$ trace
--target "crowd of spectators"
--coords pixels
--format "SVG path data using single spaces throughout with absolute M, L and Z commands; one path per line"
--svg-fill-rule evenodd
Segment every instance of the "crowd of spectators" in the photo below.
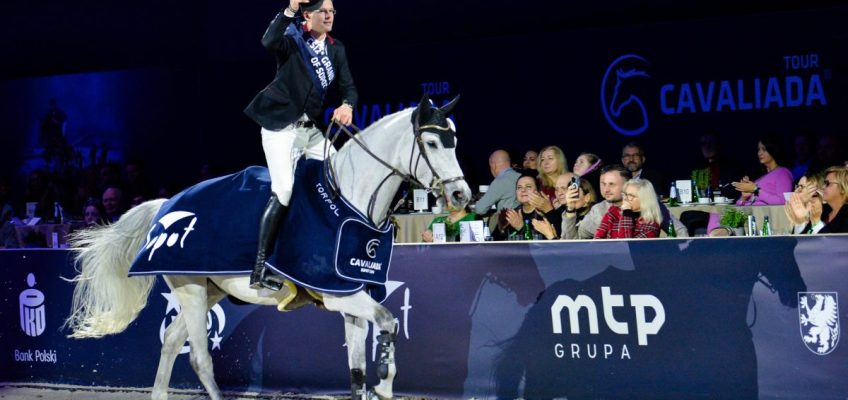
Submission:
M 459 222 L 485 218 L 495 240 L 525 239 L 571 239 L 653 237 L 664 235 L 686 236 L 693 232 L 670 212 L 666 203 L 669 187 L 658 169 L 649 166 L 646 148 L 636 141 L 622 145 L 620 163 L 606 163 L 593 152 L 578 152 L 571 170 L 565 152 L 558 146 L 547 146 L 539 150 L 525 150 L 520 164 L 514 163 L 506 149 L 495 150 L 488 159 L 492 179 L 485 193 L 478 193 L 472 209 L 449 209 L 450 214 L 436 221 L 446 224 L 448 236 L 457 236 Z M 758 175 L 743 175 L 738 166 L 724 157 L 716 135 L 708 134 L 700 138 L 701 164 L 692 171 L 692 177 L 701 179 L 697 186 L 711 188 L 742 206 L 783 205 L 794 234 L 848 232 L 848 209 L 842 207 L 848 197 L 848 175 L 839 137 L 825 134 L 817 139 L 806 132 L 794 137 L 794 158 L 787 156 L 781 136 L 763 135 L 757 144 L 756 155 L 761 169 Z M 71 223 L 88 226 L 115 222 L 128 209 L 150 199 L 172 196 L 179 189 L 161 184 L 147 174 L 143 160 L 132 160 L 122 163 L 108 162 L 104 148 L 99 157 L 92 151 L 89 162 L 83 167 L 78 157 L 47 164 L 48 168 L 32 170 L 27 176 L 22 190 L 16 191 L 9 176 L 0 177 L 0 248 L 26 245 L 15 238 L 13 222 L 32 216 L 40 218 L 42 223 Z M 198 181 L 215 176 L 208 164 L 199 168 Z M 432 232 L 429 228 L 421 234 L 424 241 L 432 241 Z M 718 226 L 711 223 L 706 233 L 710 234 Z
M 486 192 L 478 194 L 475 212 L 491 223 L 494 240 L 556 239 L 649 238 L 663 235 L 685 237 L 691 234 L 687 226 L 671 213 L 666 202 L 671 191 L 665 178 L 658 170 L 646 166 L 648 158 L 645 147 L 636 141 L 622 145 L 620 163 L 605 164 L 595 153 L 581 151 L 575 159 L 573 170 L 569 171 L 565 153 L 558 146 L 547 146 L 538 151 L 526 150 L 521 165 L 512 163 L 508 152 L 501 149 L 492 153 L 489 163 L 493 179 Z M 848 197 L 848 161 L 842 160 L 843 154 L 835 136 L 825 135 L 820 138 L 814 152 L 812 135 L 801 133 L 795 139 L 795 156 L 794 165 L 784 149 L 782 138 L 774 135 L 763 135 L 757 144 L 756 153 L 761 170 L 757 176 L 742 175 L 737 165 L 722 156 L 717 137 L 711 134 L 700 137 L 701 164 L 691 172 L 694 189 L 703 195 L 712 192 L 733 200 L 739 206 L 785 205 L 787 217 L 794 226 L 793 232 L 776 232 L 798 234 L 848 232 L 848 210 L 842 207 Z M 701 233 L 710 234 L 715 225 Z M 705 212 L 704 225 L 709 216 Z M 793 182 L 797 184 L 792 195 Z
M 143 160 L 130 160 L 122 163 L 107 161 L 108 149 L 100 149 L 100 155 L 94 149 L 84 166 L 81 158 L 69 157 L 58 162 L 54 161 L 41 168 L 30 171 L 23 181 L 22 190 L 15 190 L 12 177 L 0 177 L 0 210 L 2 214 L 0 233 L 0 248 L 11 248 L 43 245 L 44 239 L 29 243 L 15 235 L 15 225 L 24 225 L 38 218 L 38 224 L 70 224 L 74 230 L 81 227 L 115 222 L 130 208 L 152 199 L 170 197 L 182 188 L 170 182 L 160 182 L 149 176 Z M 200 170 L 201 177 L 210 167 L 204 166 Z

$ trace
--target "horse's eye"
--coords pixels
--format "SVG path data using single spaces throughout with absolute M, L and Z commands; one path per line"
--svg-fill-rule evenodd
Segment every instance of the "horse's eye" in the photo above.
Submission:
M 429 141 L 425 143 L 427 144 L 427 146 L 431 149 L 437 149 L 437 145 L 435 141 Z

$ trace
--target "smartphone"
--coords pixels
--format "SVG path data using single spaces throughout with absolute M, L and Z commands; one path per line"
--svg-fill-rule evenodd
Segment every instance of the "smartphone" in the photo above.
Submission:
M 575 174 L 575 175 L 572 176 L 571 179 L 570 187 L 578 188 L 580 185 L 580 177 Z

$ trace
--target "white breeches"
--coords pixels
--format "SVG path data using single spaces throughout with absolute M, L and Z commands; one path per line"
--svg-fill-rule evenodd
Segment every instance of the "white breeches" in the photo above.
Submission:
M 296 163 L 305 153 L 307 159 L 324 160 L 325 145 L 329 147 L 327 155 L 331 155 L 336 152 L 335 148 L 323 137 L 323 133 L 319 129 L 299 127 L 295 128 L 293 124 L 278 131 L 274 131 L 263 128 L 261 130 L 263 148 L 271 179 L 271 189 L 277 196 L 281 204 L 288 206 L 291 197 Z

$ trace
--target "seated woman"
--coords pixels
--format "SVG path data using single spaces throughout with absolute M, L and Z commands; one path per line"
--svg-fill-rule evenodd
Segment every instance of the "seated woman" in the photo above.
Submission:
M 815 197 L 816 193 L 809 188 L 803 189 L 801 193 L 794 193 L 790 198 L 790 206 L 787 210 L 787 214 L 791 221 L 796 224 L 795 233 L 807 234 L 826 233 L 848 233 L 848 208 L 844 207 L 845 203 L 848 198 L 848 167 L 835 166 L 827 169 L 821 187 L 821 200 L 826 204 L 822 205 Z M 806 183 L 803 178 L 799 183 L 799 187 L 802 182 Z M 804 223 L 803 227 L 798 226 Z M 810 201 L 805 201 L 809 197 Z
M 791 171 L 787 168 L 781 166 L 783 159 L 782 145 L 779 137 L 768 135 L 759 140 L 757 153 L 760 164 L 765 168 L 766 173 L 754 182 L 750 181 L 749 176 L 744 176 L 739 182 L 732 182 L 733 187 L 742 194 L 737 201 L 736 205 L 782 205 L 786 202 L 783 193 L 792 191 L 792 185 L 793 179 Z
M 574 164 L 573 169 L 574 174 L 582 177 L 589 173 L 596 170 L 600 170 L 600 167 L 602 167 L 602 160 L 596 155 L 592 153 L 582 152 L 577 158 Z
M 520 205 L 514 209 L 507 209 L 502 213 L 496 231 L 492 234 L 496 240 L 522 240 L 528 236 L 534 239 L 542 237 L 542 234 L 534 229 L 532 225 L 525 224 L 525 221 L 543 218 L 543 213 L 536 209 L 532 204 L 530 200 L 532 195 L 539 195 L 536 178 L 529 174 L 525 174 L 520 177 L 516 183 L 516 198 Z
M 454 242 L 459 241 L 460 229 L 460 222 L 465 221 L 473 221 L 477 219 L 477 214 L 470 212 L 468 208 L 456 208 L 449 204 L 448 207 L 449 215 L 435 217 L 428 226 L 428 228 L 421 233 L 422 240 L 425 242 L 433 242 L 433 232 L 432 230 L 433 224 L 440 223 L 444 223 L 446 239 L 449 242 Z
M 571 174 L 568 170 L 567 161 L 563 152 L 558 146 L 547 146 L 539 153 L 538 162 L 538 171 L 540 182 L 538 191 L 543 195 L 545 201 L 534 200 L 534 203 L 541 212 L 547 212 L 560 206 L 556 204 L 555 184 L 558 177 L 564 174 L 568 174 L 570 179 Z
M 592 206 L 597 203 L 598 198 L 593 186 L 588 180 L 582 179 L 580 181 L 579 186 L 575 185 L 564 175 L 557 179 L 556 190 L 557 198 L 560 203 L 565 205 L 562 211 L 560 229 L 556 229 L 556 226 L 547 219 L 532 221 L 534 228 L 541 233 L 549 240 L 560 238 L 564 239 L 563 234 L 565 227 L 563 226 L 565 218 L 572 214 L 576 215 L 578 228 L 580 222 Z
M 821 197 L 823 186 L 823 176 L 809 170 L 805 175 L 801 177 L 789 199 L 784 206 L 784 211 L 793 228 L 791 233 L 796 234 L 805 234 L 809 224 L 811 213 L 821 214 L 823 203 Z
M 99 203 L 96 200 L 90 199 L 84 207 L 83 212 L 84 222 L 86 227 L 90 227 L 98 225 L 104 225 L 105 223 L 103 216 L 105 213 L 101 208 Z
M 638 238 L 655 238 L 659 236 L 662 215 L 656 194 L 651 183 L 647 180 L 637 178 L 627 181 L 624 185 L 622 193 L 622 203 L 620 207 L 613 204 L 604 216 L 599 227 L 596 232 L 594 238 L 599 239 Z

